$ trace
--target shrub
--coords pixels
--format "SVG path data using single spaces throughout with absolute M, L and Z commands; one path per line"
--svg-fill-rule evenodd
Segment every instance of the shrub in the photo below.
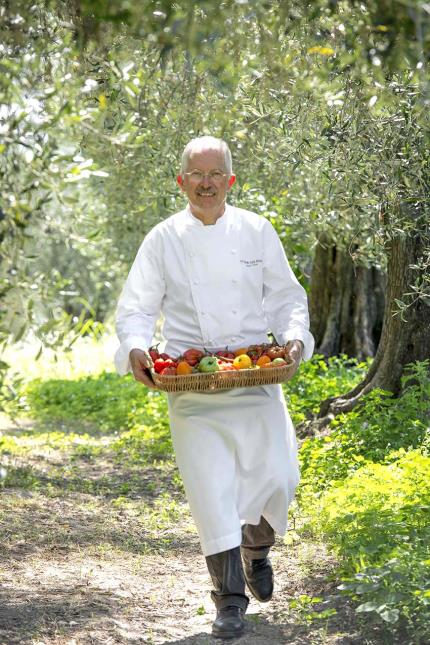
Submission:
M 112 373 L 104 373 L 96 377 L 85 377 L 74 381 L 68 380 L 32 381 L 25 392 L 32 417 L 46 421 L 73 421 L 88 422 L 97 425 L 100 430 L 116 432 L 119 436 L 110 443 L 110 448 L 114 450 L 119 461 L 139 463 L 150 460 L 171 458 L 172 454 L 166 396 L 161 392 L 148 390 L 129 376 L 124 378 Z
M 404 390 L 399 398 L 377 389 L 364 397 L 361 406 L 335 420 L 331 434 L 306 440 L 300 449 L 302 480 L 299 497 L 302 510 L 308 517 L 307 526 L 335 548 L 342 560 L 343 583 L 339 588 L 358 601 L 357 611 L 369 615 L 389 626 L 391 632 L 407 627 L 409 643 L 425 643 L 430 639 L 430 592 L 429 579 L 430 557 L 430 494 L 428 484 L 430 473 L 430 431 L 429 427 L 430 381 L 428 362 L 412 365 L 403 380 Z
M 347 391 L 359 382 L 368 368 L 368 364 L 343 355 L 339 357 L 330 357 L 327 361 L 322 355 L 314 355 L 312 359 L 301 364 L 300 369 L 296 377 L 284 385 L 284 391 L 293 422 L 297 424 L 303 421 L 309 416 L 318 412 L 321 400 L 337 395 L 341 392 Z
M 95 423 L 103 430 L 116 430 L 129 429 L 133 424 L 133 417 L 137 410 L 141 409 L 148 399 L 148 390 L 130 376 L 121 377 L 113 373 L 104 372 L 98 376 L 84 377 L 74 381 L 70 380 L 54 379 L 46 381 L 37 380 L 33 381 L 26 387 L 25 394 L 28 408 L 32 417 L 41 420 L 55 420 L 59 421 L 76 420 Z
M 343 559 L 345 582 L 340 588 L 360 601 L 357 611 L 378 614 L 385 622 L 394 624 L 401 620 L 422 636 L 430 636 L 430 526 L 429 522 L 430 500 L 430 457 L 422 454 L 420 450 L 402 451 L 390 456 L 390 463 L 365 465 L 345 481 L 326 491 L 312 511 L 313 524 L 336 549 Z
M 405 388 L 400 398 L 393 398 L 391 393 L 376 389 L 364 397 L 361 405 L 348 414 L 341 414 L 333 421 L 330 435 L 304 440 L 300 453 L 302 476 L 302 494 L 318 492 L 345 478 L 366 462 L 382 462 L 393 452 L 401 448 L 416 448 L 425 442 L 428 431 L 428 425 L 430 401 L 430 379 L 424 362 L 411 367 L 403 382 Z

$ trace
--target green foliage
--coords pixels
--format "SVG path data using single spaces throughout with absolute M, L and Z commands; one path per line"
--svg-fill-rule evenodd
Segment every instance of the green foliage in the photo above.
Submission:
M 41 420 L 53 419 L 58 420 L 65 420 L 78 419 L 82 422 L 97 423 L 100 429 L 113 431 L 118 430 L 129 429 L 133 423 L 134 415 L 147 400 L 149 395 L 144 388 L 130 377 L 122 378 L 115 374 L 106 372 L 96 377 L 88 376 L 75 381 L 69 380 L 56 379 L 45 381 L 36 380 L 31 382 L 25 390 L 25 400 L 31 411 L 32 415 Z
M 289 608 L 295 610 L 304 622 L 311 623 L 317 620 L 323 620 L 335 615 L 337 612 L 335 608 L 323 609 L 319 609 L 317 605 L 323 601 L 323 599 L 319 597 L 312 597 L 305 594 L 302 594 L 289 602 Z
M 19 337 L 32 327 L 51 344 L 63 343 L 62 330 L 74 325 L 82 312 L 85 319 L 105 320 L 111 312 L 125 272 L 147 230 L 183 204 L 175 180 L 181 150 L 189 138 L 208 132 L 226 138 L 231 144 L 238 180 L 231 201 L 252 209 L 273 220 L 305 283 L 313 243 L 321 230 L 341 246 L 360 245 L 356 253 L 363 263 L 383 264 L 385 234 L 426 235 L 428 168 L 428 83 L 426 61 L 429 48 L 428 12 L 419 1 L 354 3 L 320 0 L 313 2 L 268 3 L 263 0 L 213 2 L 101 0 L 57 3 L 37 0 L 30 4 L 17 0 L 8 2 L 1 14 L 2 54 L 0 90 L 4 139 L 0 145 L 1 198 L 0 231 L 1 254 L 0 289 L 6 305 L 0 311 L 0 334 Z M 417 264 L 413 296 L 426 294 L 425 256 Z M 392 220 L 388 226 L 380 221 L 381 204 Z
M 367 566 L 380 560 L 381 556 L 394 556 L 396 548 L 412 537 L 425 538 L 424 533 L 430 529 L 428 521 L 430 505 L 430 492 L 426 483 L 430 474 L 430 457 L 422 454 L 419 450 L 398 451 L 396 460 L 391 459 L 391 463 L 371 463 L 362 467 L 345 481 L 325 492 L 321 501 L 320 526 L 349 558 L 355 561 L 360 560 L 361 566 Z
M 343 479 L 362 466 L 364 462 L 382 462 L 395 451 L 401 448 L 415 448 L 422 445 L 428 432 L 428 423 L 430 392 L 430 382 L 425 362 L 411 367 L 403 382 L 405 387 L 399 399 L 393 398 L 392 394 L 376 389 L 364 396 L 361 405 L 348 414 L 340 414 L 332 423 L 333 429 L 329 435 L 305 440 L 301 448 L 302 482 L 302 493 L 305 497 L 308 490 L 311 495 Z
M 116 459 L 123 464 L 129 461 L 136 463 L 158 460 L 166 460 L 171 458 L 173 451 L 167 414 L 167 401 L 163 394 L 149 392 L 144 405 L 134 408 L 128 419 L 130 430 L 122 434 L 110 447 L 116 452 Z
M 296 378 L 284 385 L 284 392 L 294 424 L 298 424 L 319 411 L 320 400 L 338 395 L 340 392 L 347 391 L 356 385 L 363 378 L 369 364 L 353 359 L 349 359 L 345 356 L 331 357 L 326 361 L 321 355 L 314 355 L 311 360 L 302 363 Z
M 333 431 L 328 435 L 305 440 L 300 451 L 302 479 L 299 495 L 300 504 L 310 528 L 333 546 L 342 558 L 343 583 L 339 588 L 358 602 L 357 610 L 383 622 L 391 632 L 406 628 L 418 644 L 429 638 L 430 590 L 428 586 L 430 559 L 430 500 L 428 484 L 430 472 L 429 441 L 430 379 L 428 361 L 410 366 L 403 380 L 404 390 L 398 399 L 389 393 L 375 390 L 364 397 L 361 406 L 335 419 Z
M 150 462 L 157 459 L 170 459 L 172 450 L 167 412 L 167 399 L 163 393 L 148 390 L 134 380 L 131 376 L 124 378 L 112 373 L 105 372 L 96 377 L 86 377 L 74 381 L 57 379 L 46 381 L 36 380 L 31 382 L 26 389 L 24 398 L 33 418 L 43 421 L 72 421 L 78 418 L 80 423 L 97 424 L 98 431 L 112 432 L 114 435 L 109 448 L 115 452 L 117 461 L 125 464 L 130 463 Z M 76 450 L 93 454 L 94 448 L 87 446 Z
M 4 361 L 0 361 L 0 412 L 5 412 L 12 416 L 18 404 L 19 394 L 23 381 L 22 376 L 16 375 L 11 375 L 10 370 L 10 365 Z
M 430 621 L 430 526 L 429 522 L 430 498 L 428 483 L 430 475 L 430 457 L 421 454 L 419 450 L 400 452 L 397 459 L 388 464 L 367 464 L 339 485 L 328 490 L 321 498 L 318 516 L 315 520 L 326 538 L 335 546 L 345 559 L 346 581 L 340 588 L 360 601 L 357 612 L 377 613 L 386 623 L 393 624 L 401 619 L 414 633 L 416 639 L 428 637 Z

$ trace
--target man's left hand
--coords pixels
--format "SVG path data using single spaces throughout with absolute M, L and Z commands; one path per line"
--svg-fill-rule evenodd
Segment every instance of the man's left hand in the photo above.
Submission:
M 292 359 L 295 361 L 295 366 L 294 370 L 293 375 L 297 372 L 301 361 L 304 347 L 303 342 L 299 340 L 294 340 L 288 342 L 285 346 L 286 352 L 284 357 Z

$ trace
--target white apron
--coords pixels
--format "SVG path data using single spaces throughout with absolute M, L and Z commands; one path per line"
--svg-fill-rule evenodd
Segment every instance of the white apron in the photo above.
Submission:
M 235 389 L 210 393 L 177 393 L 168 395 L 172 437 L 178 466 L 182 477 L 193 517 L 199 533 L 203 554 L 206 556 L 239 546 L 241 542 L 241 523 L 258 524 L 262 515 L 281 536 L 286 532 L 288 508 L 299 480 L 296 439 L 293 426 L 286 407 L 281 387 L 277 385 L 259 387 Z

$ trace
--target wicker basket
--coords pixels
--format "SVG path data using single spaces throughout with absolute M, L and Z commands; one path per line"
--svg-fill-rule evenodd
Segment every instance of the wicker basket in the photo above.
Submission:
M 252 387 L 263 385 L 281 383 L 290 380 L 294 374 L 295 361 L 291 360 L 288 364 L 283 366 L 257 369 L 244 369 L 232 371 L 220 371 L 208 373 L 195 373 L 187 375 L 178 376 L 174 375 L 161 375 L 151 370 L 152 379 L 159 389 L 168 392 L 194 391 L 198 392 L 220 390 L 235 388 Z

